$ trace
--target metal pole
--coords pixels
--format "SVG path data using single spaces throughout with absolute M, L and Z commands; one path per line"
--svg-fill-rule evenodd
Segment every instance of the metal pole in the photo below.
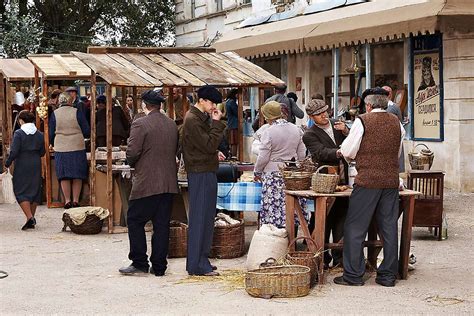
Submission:
M 408 117 L 411 123 L 405 126 L 406 132 L 406 138 L 411 140 L 414 136 L 413 134 L 414 132 L 412 128 L 413 124 L 413 120 L 414 94 L 414 85 L 413 70 L 414 72 L 413 63 L 413 37 L 409 36 L 411 37 L 405 39 L 408 49 L 408 88 L 408 96 L 407 100 L 408 110 Z
M 340 61 L 339 63 L 340 56 L 340 52 L 339 48 L 334 48 L 332 49 L 333 61 L 333 72 L 332 89 L 333 95 L 332 102 L 333 114 L 333 118 L 337 119 L 338 107 L 338 99 L 339 75 Z
M 365 63 L 366 70 L 366 89 L 371 88 L 372 86 L 372 63 L 371 48 L 370 43 L 368 43 L 365 46 L 366 65 Z

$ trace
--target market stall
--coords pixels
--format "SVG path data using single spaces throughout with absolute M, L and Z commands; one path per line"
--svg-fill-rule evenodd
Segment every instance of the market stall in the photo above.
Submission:
M 97 77 L 101 78 L 106 82 L 107 110 L 107 160 L 106 169 L 107 181 L 106 185 L 107 207 L 111 212 L 108 225 L 108 232 L 122 232 L 123 228 L 114 226 L 114 218 L 117 218 L 116 197 L 119 193 L 114 187 L 114 173 L 118 174 L 127 171 L 115 164 L 112 155 L 112 88 L 133 88 L 134 100 L 137 100 L 137 89 L 145 89 L 162 88 L 169 97 L 173 88 L 181 88 L 184 95 L 194 92 L 194 88 L 208 84 L 221 88 L 239 88 L 239 113 L 243 114 L 244 94 L 242 89 L 253 87 L 261 89 L 274 86 L 282 81 L 255 65 L 231 52 L 219 54 L 209 48 L 132 48 L 110 47 L 89 47 L 88 53 L 72 52 L 75 57 L 92 69 L 91 85 L 92 101 L 95 102 L 95 88 Z M 239 159 L 243 158 L 243 115 L 239 115 L 238 133 L 239 137 Z M 91 165 L 94 166 L 96 161 L 95 142 L 95 128 L 92 126 L 91 145 Z M 173 117 L 174 111 L 173 99 L 168 97 L 167 102 L 168 116 Z M 91 202 L 95 205 L 95 187 L 91 185 Z M 190 104 L 185 97 L 183 108 L 184 114 L 189 108 Z M 91 183 L 95 183 L 96 172 L 91 172 Z M 257 100 L 257 104 L 265 100 Z
M 90 80 L 91 76 L 91 70 L 77 58 L 69 54 L 43 54 L 41 55 L 29 55 L 28 59 L 34 66 L 35 91 L 38 98 L 40 94 L 47 98 L 43 101 L 47 104 L 49 93 L 49 88 L 53 88 L 53 82 L 57 87 L 61 87 L 65 84 L 70 84 L 76 80 Z M 45 158 L 46 164 L 45 168 L 46 184 L 46 199 L 48 207 L 63 207 L 63 202 L 61 201 L 59 185 L 55 174 L 54 161 L 54 152 L 47 149 Z M 43 118 L 44 126 L 45 147 L 49 149 L 49 137 L 48 118 Z M 90 181 L 88 185 L 93 186 Z
M 35 77 L 34 74 L 34 67 L 28 59 L 0 59 L 0 112 L 2 148 L 2 168 L 6 157 L 6 152 L 11 143 L 13 134 L 13 126 L 12 110 L 13 96 L 15 91 L 20 91 L 20 87 L 25 87 L 30 88 Z

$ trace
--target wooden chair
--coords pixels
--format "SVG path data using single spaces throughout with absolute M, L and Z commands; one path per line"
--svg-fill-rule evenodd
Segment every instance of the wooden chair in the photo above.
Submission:
M 422 227 L 429 227 L 435 229 L 434 233 L 438 236 L 438 240 L 442 239 L 443 209 L 444 177 L 444 172 L 440 171 L 432 171 L 412 170 L 408 172 L 408 189 L 415 190 L 421 192 L 422 194 L 416 198 L 414 215 L 413 226 Z

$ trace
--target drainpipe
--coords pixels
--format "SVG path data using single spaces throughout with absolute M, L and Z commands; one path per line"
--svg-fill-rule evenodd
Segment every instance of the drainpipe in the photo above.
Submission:
M 340 69 L 339 60 L 340 52 L 339 48 L 333 48 L 332 50 L 333 62 L 332 67 L 333 65 L 333 71 L 332 89 L 333 95 L 332 102 L 333 114 L 333 118 L 337 119 L 338 109 L 338 97 L 339 75 L 339 67 Z
M 372 63 L 371 48 L 370 43 L 367 43 L 365 46 L 365 53 L 366 59 L 365 63 L 366 73 L 366 89 L 371 88 L 372 88 Z

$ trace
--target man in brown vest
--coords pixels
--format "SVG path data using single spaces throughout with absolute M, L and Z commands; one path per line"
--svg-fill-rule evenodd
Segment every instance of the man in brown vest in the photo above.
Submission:
M 384 242 L 383 249 L 384 259 L 377 270 L 376 283 L 385 286 L 394 286 L 398 268 L 398 229 L 397 225 L 399 213 L 399 168 L 398 163 L 402 142 L 405 132 L 397 117 L 386 111 L 388 104 L 388 92 L 380 88 L 375 88 L 364 91 L 362 97 L 366 105 L 367 113 L 356 119 L 348 136 L 341 146 L 340 153 L 347 159 L 355 159 L 358 173 L 355 180 L 354 189 L 350 198 L 349 207 L 344 228 L 344 238 L 343 259 L 344 271 L 343 275 L 334 279 L 335 284 L 360 286 L 364 284 L 363 277 L 365 270 L 365 261 L 362 244 L 368 231 L 368 228 L 374 213 L 381 236 Z

